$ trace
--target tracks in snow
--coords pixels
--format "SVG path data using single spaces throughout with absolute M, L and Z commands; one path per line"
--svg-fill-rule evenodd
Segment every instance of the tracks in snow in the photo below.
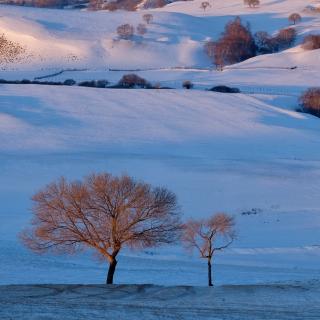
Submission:
M 251 320 L 266 319 L 271 320 L 318 319 L 320 312 L 320 294 L 319 283 L 312 283 L 302 284 L 298 283 L 290 285 L 261 285 L 225 286 L 213 288 L 180 286 L 176 287 L 165 287 L 149 285 L 117 285 L 113 286 L 97 285 L 32 285 L 4 286 L 0 287 L 0 319 L 64 319 L 68 320 L 79 319 L 131 319 L 224 319 L 237 320 L 244 319 Z

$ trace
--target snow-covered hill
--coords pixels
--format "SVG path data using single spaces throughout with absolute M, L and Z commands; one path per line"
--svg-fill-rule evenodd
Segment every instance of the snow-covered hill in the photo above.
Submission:
M 209 39 L 216 39 L 222 31 L 226 23 L 236 16 L 240 16 L 244 23 L 250 23 L 253 32 L 264 30 L 272 34 L 281 29 L 289 26 L 288 17 L 291 12 L 299 12 L 303 17 L 302 22 L 295 26 L 299 36 L 298 43 L 301 41 L 301 37 L 311 32 L 320 32 L 320 17 L 303 11 L 306 5 L 315 1 L 294 0 L 280 1 L 264 0 L 259 8 L 252 9 L 245 6 L 241 0 L 229 0 L 227 4 L 222 0 L 212 1 L 211 6 L 205 12 L 200 8 L 201 0 L 177 2 L 160 9 L 148 11 L 130 12 L 121 11 L 111 12 L 101 11 L 97 12 L 68 10 L 38 9 L 32 8 L 5 6 L 1 6 L 0 28 L 3 33 L 26 48 L 25 59 L 18 65 L 2 65 L 6 69 L 25 69 L 29 70 L 77 68 L 82 69 L 132 68 L 148 68 L 209 66 L 210 64 L 203 51 L 203 43 Z M 152 23 L 147 26 L 147 32 L 144 36 L 135 35 L 132 41 L 119 40 L 116 30 L 119 25 L 129 23 L 136 27 L 140 23 L 144 23 L 142 15 L 150 11 L 154 17 Z M 308 61 L 308 65 L 314 65 L 320 61 Z M 281 59 L 284 65 L 287 59 Z
M 167 186 L 177 194 L 185 216 L 205 216 L 219 210 L 236 215 L 238 238 L 233 247 L 217 258 L 217 283 L 255 283 L 319 279 L 320 249 L 319 179 L 320 175 L 320 123 L 318 118 L 296 112 L 298 95 L 307 88 L 320 85 L 319 50 L 305 52 L 298 46 L 280 53 L 255 57 L 242 63 L 228 67 L 222 72 L 212 71 L 202 48 L 205 40 L 219 35 L 225 23 L 236 15 L 249 22 L 253 31 L 264 30 L 273 33 L 287 25 L 288 13 L 301 12 L 304 20 L 296 26 L 300 38 L 309 32 L 320 32 L 320 17 L 302 12 L 306 5 L 316 2 L 300 0 L 263 0 L 260 9 L 245 8 L 241 0 L 215 0 L 205 12 L 199 9 L 201 1 L 178 2 L 152 12 L 154 19 L 143 39 L 138 37 L 131 41 L 118 41 L 115 31 L 119 23 L 139 24 L 145 11 L 131 12 L 95 12 L 64 10 L 54 10 L 1 6 L 0 27 L 3 34 L 26 49 L 23 59 L 1 66 L 0 79 L 31 79 L 44 76 L 53 81 L 73 78 L 78 81 L 104 78 L 115 84 L 128 69 L 145 69 L 135 72 L 152 82 L 176 88 L 172 90 L 124 90 L 58 86 L 14 85 L 0 85 L 0 218 L 0 284 L 77 282 L 98 283 L 104 280 L 105 266 L 100 266 L 86 255 L 75 258 L 38 257 L 23 249 L 16 236 L 30 219 L 30 196 L 45 184 L 62 175 L 72 178 L 78 178 L 93 171 L 110 171 L 117 174 L 125 172 L 154 184 Z M 124 252 L 120 260 L 116 282 L 171 284 L 205 284 L 206 266 L 196 257 L 191 258 L 178 247 L 137 253 Z M 221 83 L 241 88 L 242 94 L 228 95 L 201 90 Z M 196 85 L 194 90 L 181 90 L 183 80 L 190 80 Z M 178 275 L 172 278 L 172 269 Z

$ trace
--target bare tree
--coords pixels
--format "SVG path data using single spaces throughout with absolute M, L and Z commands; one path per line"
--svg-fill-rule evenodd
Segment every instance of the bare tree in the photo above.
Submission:
M 313 50 L 320 49 L 320 34 L 311 34 L 304 37 L 302 45 L 302 48 L 306 50 Z
M 167 0 L 146 0 L 143 5 L 143 8 L 146 9 L 161 8 L 167 5 L 168 4 Z
M 244 4 L 249 6 L 251 8 L 253 7 L 254 8 L 260 5 L 260 0 L 244 0 Z
M 297 35 L 296 30 L 292 28 L 287 28 L 285 29 L 281 29 L 274 38 L 275 43 L 277 48 L 277 50 L 282 50 L 286 49 L 290 47 L 295 43 Z
M 278 42 L 276 37 L 273 37 L 266 32 L 264 31 L 259 31 L 254 34 L 254 36 L 255 42 L 258 54 L 267 54 L 276 52 L 280 49 L 279 48 Z
M 32 0 L 32 5 L 36 7 L 51 8 L 62 8 L 66 5 L 68 5 L 68 1 L 62 0 L 34 0 L 33 2 Z
M 117 27 L 117 32 L 118 36 L 122 39 L 124 39 L 128 40 L 132 38 L 134 34 L 134 27 L 132 25 L 128 24 L 124 24 Z
M 211 40 L 210 40 L 206 42 L 204 46 L 204 50 L 206 54 L 207 54 L 210 59 L 214 60 L 214 56 L 215 42 Z
M 104 1 L 102 0 L 89 0 L 88 9 L 91 10 L 95 11 L 96 10 L 102 10 L 104 5 Z
M 177 240 L 180 228 L 180 216 L 177 210 L 176 195 L 165 188 L 154 188 L 148 184 L 134 179 L 126 175 L 118 177 L 106 173 L 90 175 L 82 181 L 70 182 L 63 178 L 56 182 L 50 184 L 33 196 L 33 214 L 32 227 L 23 231 L 21 235 L 23 241 L 28 247 L 37 252 L 44 252 L 51 251 L 61 253 L 73 253 L 86 248 L 94 249 L 98 255 L 109 262 L 109 267 L 106 284 L 112 284 L 117 262 L 117 256 L 123 247 L 136 248 L 143 248 L 172 243 Z
M 107 10 L 113 12 L 119 9 L 119 8 L 118 4 L 114 1 L 110 1 L 112 2 L 105 3 L 103 7 L 104 10 Z
M 215 253 L 228 247 L 233 241 L 235 237 L 234 226 L 234 218 L 224 213 L 218 213 L 208 219 L 202 220 L 194 220 L 192 219 L 186 222 L 184 226 L 184 232 L 182 238 L 184 244 L 187 249 L 192 250 L 196 249 L 200 254 L 201 258 L 207 259 L 208 269 L 208 285 L 213 287 L 212 274 L 212 259 Z
M 141 0 L 117 0 L 111 1 L 99 0 L 99 1 L 103 1 L 103 5 L 102 9 L 111 11 L 120 10 L 135 11 L 137 10 L 137 6 L 140 4 Z M 92 1 L 96 1 L 98 0 L 90 0 Z
M 142 36 L 145 34 L 146 34 L 147 30 L 146 25 L 141 23 L 139 24 L 138 25 L 136 29 L 138 34 Z
M 296 23 L 301 21 L 302 18 L 301 18 L 300 14 L 296 13 L 291 14 L 288 18 L 289 22 L 291 22 L 295 25 Z
M 218 69 L 222 69 L 225 65 L 230 64 L 238 63 L 245 60 L 255 56 L 256 54 L 256 47 L 254 39 L 250 29 L 249 25 L 244 25 L 241 20 L 240 17 L 236 17 L 235 19 L 226 24 L 225 29 L 221 36 L 218 40 L 214 42 L 210 41 L 205 44 L 205 50 L 210 58 L 211 58 Z
M 193 88 L 194 86 L 194 84 L 189 80 L 185 80 L 184 82 L 183 80 L 182 86 L 183 88 L 188 89 L 188 90 Z
M 201 3 L 200 8 L 202 8 L 205 12 L 207 8 L 212 6 L 210 4 L 208 1 L 204 1 L 202 2 Z
M 256 48 L 258 54 L 265 54 L 272 53 L 287 49 L 292 46 L 295 42 L 297 34 L 294 28 L 285 28 L 287 29 L 282 29 L 274 36 L 269 35 L 267 32 L 261 31 L 255 33 L 254 37 Z
M 310 88 L 307 90 L 300 96 L 299 101 L 303 109 L 303 111 L 309 113 L 318 117 L 320 117 L 320 87 L 316 88 Z
M 144 21 L 148 24 L 150 24 L 153 20 L 153 15 L 151 14 L 144 14 L 142 18 L 143 18 Z

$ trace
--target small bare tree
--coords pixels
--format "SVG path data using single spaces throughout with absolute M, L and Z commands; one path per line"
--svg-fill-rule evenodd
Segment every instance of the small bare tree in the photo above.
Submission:
M 234 218 L 224 213 L 218 213 L 205 220 L 194 220 L 192 219 L 186 222 L 184 226 L 184 232 L 182 238 L 184 244 L 187 249 L 192 250 L 196 249 L 200 253 L 200 257 L 207 259 L 208 267 L 208 285 L 213 287 L 212 276 L 212 259 L 216 251 L 222 250 L 228 247 L 233 241 L 235 237 L 234 226 Z
M 151 14 L 144 14 L 142 18 L 143 18 L 144 21 L 148 24 L 150 24 L 153 20 L 153 15 Z
M 307 90 L 300 96 L 299 101 L 303 109 L 303 111 L 311 114 L 315 116 L 320 117 L 320 87 L 315 87 L 317 88 L 310 88 Z
M 134 248 L 144 248 L 175 242 L 181 229 L 180 222 L 180 216 L 177 210 L 176 195 L 164 188 L 154 188 L 143 182 L 137 181 L 126 175 L 118 177 L 113 176 L 107 173 L 93 174 L 82 181 L 68 182 L 63 178 L 56 182 L 50 184 L 33 196 L 33 214 L 32 227 L 23 231 L 21 235 L 23 241 L 28 247 L 37 252 L 45 252 L 50 251 L 64 253 L 74 253 L 81 249 L 88 248 L 94 249 L 98 255 L 109 262 L 109 267 L 106 284 L 112 284 L 117 262 L 117 257 L 121 249 L 125 247 Z
M 289 22 L 293 23 L 294 25 L 302 20 L 301 16 L 299 15 L 301 14 L 295 13 L 291 14 L 288 18 Z
M 145 34 L 146 34 L 147 30 L 146 25 L 141 23 L 140 24 L 139 23 L 137 27 L 136 30 L 137 28 L 137 33 L 142 36 Z
M 302 48 L 306 50 L 313 50 L 320 49 L 320 34 L 311 34 L 304 37 L 302 45 Z
M 207 8 L 212 6 L 210 4 L 208 1 L 203 1 L 200 6 L 200 8 L 204 10 L 205 12 Z
M 134 27 L 132 25 L 128 24 L 124 24 L 117 27 L 117 32 L 118 36 L 122 39 L 128 40 L 132 38 L 134 34 Z
M 183 80 L 182 86 L 183 88 L 187 89 L 191 89 L 195 86 L 194 85 L 190 80 L 185 80 L 184 82 Z
M 253 7 L 254 8 L 260 5 L 260 0 L 244 0 L 244 4 L 249 6 L 251 8 Z

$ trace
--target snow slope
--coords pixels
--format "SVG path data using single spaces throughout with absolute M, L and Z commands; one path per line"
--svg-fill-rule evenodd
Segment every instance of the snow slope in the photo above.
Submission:
M 201 0 L 176 2 L 163 8 L 151 11 L 154 17 L 153 22 L 147 26 L 148 32 L 143 36 L 136 35 L 132 41 L 119 40 L 116 33 L 116 29 L 120 24 L 129 23 L 136 27 L 139 23 L 143 23 L 142 16 L 147 11 L 131 12 L 90 12 L 84 11 L 41 9 L 1 6 L 0 29 L 8 37 L 24 46 L 28 50 L 21 64 L 2 64 L 2 69 L 26 70 L 61 69 L 72 68 L 83 69 L 134 68 L 192 67 L 197 66 L 208 67 L 210 63 L 203 51 L 203 43 L 210 38 L 216 39 L 222 31 L 226 23 L 238 15 L 246 22 L 250 23 L 253 32 L 264 30 L 273 33 L 289 25 L 287 20 L 289 13 L 298 12 L 303 15 L 303 21 L 295 27 L 299 35 L 298 43 L 302 42 L 301 37 L 312 32 L 320 32 L 320 17 L 303 12 L 303 8 L 315 1 L 293 0 L 278 1 L 264 0 L 259 8 L 254 9 L 244 6 L 242 1 L 234 0 L 225 1 L 221 0 L 212 1 L 211 6 L 204 12 L 200 8 Z M 308 60 L 308 64 L 317 65 L 319 60 L 312 61 Z
M 295 97 L 288 96 L 250 95 L 243 94 L 229 95 L 201 91 L 163 90 L 132 90 L 92 89 L 77 87 L 66 87 L 15 85 L 2 85 L 0 95 L 1 156 L 0 163 L 2 169 L 0 193 L 2 223 L 0 229 L 1 283 L 77 282 L 98 283 L 104 279 L 105 265 L 101 267 L 87 256 L 72 258 L 36 257 L 18 245 L 16 236 L 29 220 L 30 197 L 40 187 L 62 175 L 75 179 L 94 171 L 110 171 L 117 174 L 125 172 L 154 184 L 166 186 L 176 192 L 185 216 L 204 216 L 220 210 L 236 215 L 238 238 L 233 249 L 218 257 L 218 283 L 258 283 L 320 278 L 316 267 L 320 261 L 319 239 L 320 223 L 318 194 L 320 169 L 319 123 L 317 118 L 283 108 L 282 105 L 294 106 Z M 151 250 L 142 254 L 125 252 L 119 265 L 119 281 L 133 283 L 154 282 L 160 284 L 205 284 L 205 263 L 189 256 L 179 248 L 168 248 L 158 251 Z M 185 271 L 189 276 L 170 277 L 171 268 Z M 259 209 L 256 215 L 242 215 L 253 208 Z M 72 272 L 70 264 L 77 268 L 77 273 Z

